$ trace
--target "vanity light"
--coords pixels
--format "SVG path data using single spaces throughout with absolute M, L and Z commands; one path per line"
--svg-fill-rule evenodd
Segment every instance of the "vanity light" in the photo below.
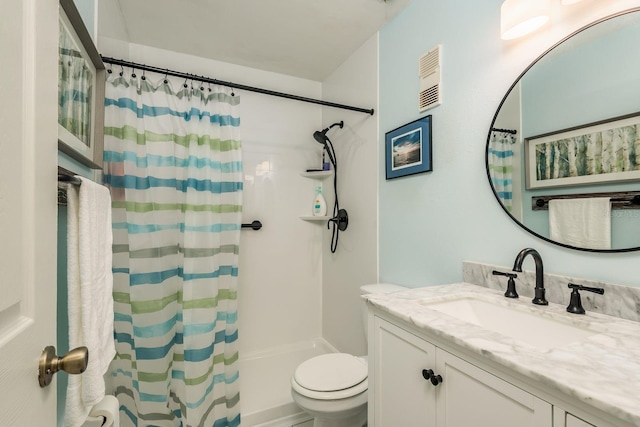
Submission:
M 548 22 L 550 18 L 551 8 L 551 0 L 505 0 L 501 7 L 501 38 L 504 40 L 514 39 L 528 34 L 536 30 Z

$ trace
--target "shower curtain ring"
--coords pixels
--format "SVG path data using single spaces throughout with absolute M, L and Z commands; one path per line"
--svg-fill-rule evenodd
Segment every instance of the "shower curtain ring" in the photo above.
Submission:
M 168 69 L 166 69 L 164 81 L 164 84 L 168 84 Z
M 135 69 L 136 68 L 132 67 L 132 73 L 131 77 L 135 79 L 136 77 Z
M 187 78 L 186 77 L 183 85 L 184 88 L 188 88 L 187 82 Z
M 120 70 L 119 76 L 121 76 L 121 78 L 124 74 L 124 69 L 122 65 L 121 66 L 121 72 Z
M 143 63 L 142 72 L 141 80 L 146 80 L 146 74 L 145 76 L 146 71 L 145 66 Z

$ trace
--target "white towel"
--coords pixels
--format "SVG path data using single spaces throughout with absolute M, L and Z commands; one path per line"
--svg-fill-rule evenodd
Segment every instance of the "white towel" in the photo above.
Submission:
M 611 249 L 611 207 L 610 198 L 576 198 L 572 199 L 553 199 L 549 201 L 550 238 L 555 241 L 576 247 L 592 249 Z
M 111 201 L 108 189 L 88 179 L 78 177 L 82 180 L 81 186 L 69 185 L 67 193 L 68 205 L 68 232 L 67 236 L 68 254 L 68 291 L 69 345 L 70 349 L 85 345 L 89 351 L 89 361 L 86 371 L 80 375 L 69 375 L 65 413 L 65 427 L 78 427 L 84 423 L 92 407 L 102 401 L 105 395 L 104 375 L 115 355 L 115 347 L 113 327 L 114 311 L 113 295 Z

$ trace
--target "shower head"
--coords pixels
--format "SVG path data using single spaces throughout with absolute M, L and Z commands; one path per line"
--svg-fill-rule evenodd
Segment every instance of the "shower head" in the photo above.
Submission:
M 319 143 L 322 144 L 326 144 L 327 140 L 326 131 L 328 131 L 328 128 L 322 131 L 315 131 L 313 135 L 314 139 Z
M 322 144 L 326 144 L 328 140 L 328 138 L 326 134 L 329 130 L 335 126 L 340 126 L 338 127 L 343 128 L 345 122 L 341 121 L 333 124 L 327 128 L 326 128 L 321 131 L 315 131 L 313 135 L 314 139 L 319 143 Z

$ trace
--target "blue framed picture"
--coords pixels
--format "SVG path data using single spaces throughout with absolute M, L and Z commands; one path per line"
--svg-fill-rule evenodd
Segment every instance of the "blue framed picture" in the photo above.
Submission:
M 409 175 L 432 171 L 432 116 L 429 115 L 397 128 L 385 134 L 386 170 L 386 180 Z

